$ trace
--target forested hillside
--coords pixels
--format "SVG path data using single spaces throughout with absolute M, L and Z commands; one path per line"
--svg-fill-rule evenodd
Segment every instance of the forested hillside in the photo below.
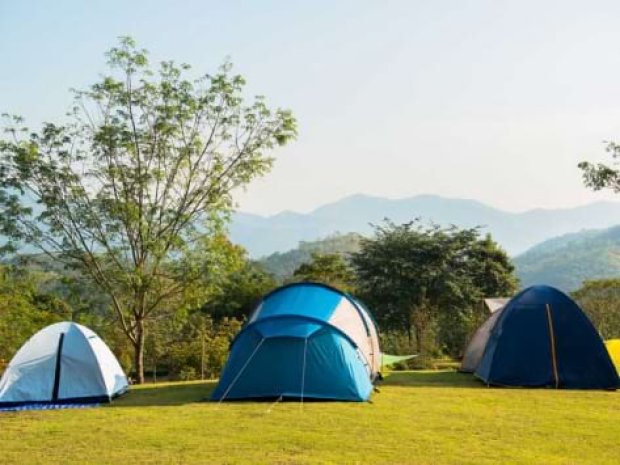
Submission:
M 620 225 L 604 230 L 592 230 L 561 236 L 544 242 L 534 247 L 514 259 L 517 270 L 517 274 L 523 286 L 540 283 L 552 285 L 566 291 L 572 291 L 578 289 L 584 281 L 605 278 L 620 277 Z
M 274 253 L 258 261 L 265 270 L 273 275 L 276 279 L 281 280 L 285 279 L 291 276 L 296 269 L 302 264 L 310 262 L 313 253 L 326 254 L 336 254 L 347 255 L 359 251 L 360 247 L 360 240 L 362 236 L 356 233 L 351 233 L 347 234 L 338 234 L 327 237 L 327 238 L 314 241 L 304 241 L 300 242 L 298 247 L 283 253 Z

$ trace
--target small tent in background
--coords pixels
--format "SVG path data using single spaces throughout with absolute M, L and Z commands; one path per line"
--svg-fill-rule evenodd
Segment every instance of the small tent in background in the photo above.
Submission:
M 492 330 L 503 310 L 500 309 L 492 314 L 475 332 L 466 349 L 463 357 L 459 371 L 467 373 L 474 373 L 481 360 Z
M 264 297 L 252 314 L 248 322 L 232 343 L 230 355 L 218 385 L 212 396 L 214 400 L 224 400 L 258 398 L 303 398 L 355 401 L 363 401 L 369 398 L 373 388 L 372 384 L 380 369 L 381 357 L 376 326 L 367 310 L 358 302 L 350 296 L 326 285 L 311 283 L 295 283 L 277 289 Z
M 611 340 L 607 340 L 605 343 L 610 356 L 618 371 L 620 374 L 620 339 L 613 339 Z
M 0 407 L 5 407 L 35 404 L 63 404 L 78 403 L 82 404 L 108 402 L 114 397 L 124 393 L 128 387 L 128 381 L 118 361 L 105 343 L 90 329 L 72 322 L 61 322 L 49 326 L 36 333 L 23 345 L 10 362 L 0 381 Z
M 480 329 L 481 335 L 471 341 L 477 346 L 466 351 L 475 353 L 469 361 L 476 365 L 475 374 L 486 383 L 493 385 L 567 388 L 586 389 L 615 389 L 619 387 L 620 381 L 602 340 L 587 317 L 573 300 L 558 290 L 548 286 L 535 286 L 526 289 L 510 300 L 503 309 L 494 313 Z
M 469 373 L 473 373 L 481 359 L 491 331 L 501 312 L 505 306 L 510 300 L 510 298 L 487 298 L 483 300 L 485 305 L 491 315 L 476 331 L 470 341 L 465 351 L 459 371 Z
M 502 309 L 511 299 L 506 297 L 502 297 L 500 298 L 485 298 L 484 301 L 485 306 L 491 314 L 497 311 Z

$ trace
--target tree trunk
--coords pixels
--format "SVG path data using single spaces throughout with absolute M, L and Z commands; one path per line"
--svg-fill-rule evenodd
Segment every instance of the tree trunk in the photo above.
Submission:
M 416 344 L 416 350 L 418 354 L 422 354 L 424 332 L 423 329 L 417 326 L 414 326 L 415 330 Z
M 427 333 L 427 331 L 431 322 L 431 318 L 430 307 L 427 301 L 423 299 L 421 303 L 415 306 L 411 309 L 410 320 L 414 330 L 416 341 L 416 350 L 420 355 L 424 349 L 425 342 L 424 339 Z
M 134 365 L 136 376 L 136 384 L 144 384 L 144 344 L 145 338 L 143 322 L 140 319 L 136 324 L 136 336 L 134 346 Z

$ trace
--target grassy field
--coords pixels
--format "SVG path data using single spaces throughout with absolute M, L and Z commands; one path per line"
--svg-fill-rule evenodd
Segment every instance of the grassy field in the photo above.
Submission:
M 0 464 L 106 464 L 175 463 L 233 464 L 237 463 L 302 464 L 477 464 L 620 464 L 620 392 L 593 392 L 486 388 L 469 376 L 451 372 L 409 372 L 390 375 L 369 403 L 238 403 L 219 404 L 202 401 L 214 387 L 213 383 L 187 383 L 148 385 L 134 388 L 131 393 L 109 406 L 88 409 L 7 413 L 0 412 Z

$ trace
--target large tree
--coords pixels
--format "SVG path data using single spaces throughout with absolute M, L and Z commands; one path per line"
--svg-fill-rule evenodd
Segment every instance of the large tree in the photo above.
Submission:
M 379 320 L 386 328 L 407 331 L 411 338 L 414 334 L 417 352 L 425 352 L 424 344 L 432 325 L 444 322 L 443 344 L 449 352 L 454 353 L 459 350 L 466 333 L 463 323 L 483 296 L 512 293 L 517 285 L 513 273 L 514 269 L 505 253 L 489 237 L 481 238 L 478 229 L 443 228 L 436 225 L 425 225 L 418 221 L 399 225 L 388 222 L 384 225 L 377 227 L 373 238 L 363 240 L 361 252 L 353 255 L 353 262 L 358 278 L 358 290 L 363 298 L 370 303 Z
M 272 163 L 270 152 L 275 146 L 287 144 L 296 134 L 296 121 L 288 110 L 270 110 L 260 96 L 247 105 L 243 100 L 244 78 L 231 74 L 231 66 L 225 63 L 216 74 L 189 79 L 190 67 L 167 61 L 151 68 L 146 51 L 138 49 L 131 38 L 122 38 L 119 46 L 107 52 L 110 74 L 86 90 L 76 92 L 74 109 L 67 124 L 47 123 L 37 132 L 22 128 L 22 118 L 12 117 L 5 128 L 6 138 L 0 141 L 0 233 L 7 237 L 2 249 L 12 252 L 25 245 L 39 249 L 59 261 L 78 269 L 108 295 L 120 326 L 135 349 L 134 363 L 138 382 L 143 382 L 145 323 L 203 275 L 205 236 L 210 236 L 233 206 L 232 193 L 269 170 Z

